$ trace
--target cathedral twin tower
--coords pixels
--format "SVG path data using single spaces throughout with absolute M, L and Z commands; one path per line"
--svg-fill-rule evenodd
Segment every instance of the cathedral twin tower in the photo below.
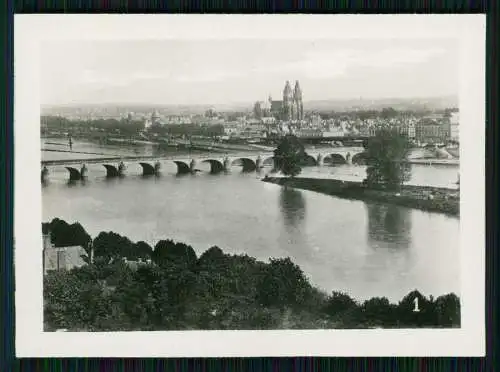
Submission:
M 303 109 L 302 92 L 298 81 L 295 82 L 295 86 L 292 92 L 291 86 L 289 81 L 286 81 L 285 87 L 283 91 L 283 119 L 286 121 L 293 120 L 303 120 Z

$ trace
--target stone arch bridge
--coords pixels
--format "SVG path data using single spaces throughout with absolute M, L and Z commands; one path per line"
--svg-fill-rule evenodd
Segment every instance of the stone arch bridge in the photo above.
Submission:
M 84 179 L 88 173 L 87 164 L 102 164 L 106 171 L 107 177 L 120 177 L 125 175 L 126 163 L 138 162 L 141 167 L 143 175 L 156 175 L 160 173 L 163 163 L 170 161 L 176 164 L 178 174 L 185 174 L 201 172 L 199 168 L 200 163 L 209 165 L 211 173 L 227 172 L 236 167 L 240 167 L 243 171 L 248 172 L 274 166 L 274 154 L 270 152 L 252 153 L 222 154 L 218 156 L 214 154 L 193 156 L 159 157 L 150 156 L 146 157 L 130 156 L 102 158 L 66 160 L 53 160 L 41 161 L 41 178 L 43 182 L 50 173 L 49 168 L 57 166 L 64 166 L 67 170 L 71 181 Z M 343 149 L 327 149 L 307 151 L 308 155 L 302 166 L 316 166 L 326 164 L 334 165 L 339 164 L 364 164 L 364 154 L 362 148 Z

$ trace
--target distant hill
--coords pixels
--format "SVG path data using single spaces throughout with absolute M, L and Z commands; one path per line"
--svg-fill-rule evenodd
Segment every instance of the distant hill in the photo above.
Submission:
M 105 110 L 107 113 L 114 114 L 130 112 L 147 113 L 157 110 L 162 114 L 202 114 L 207 110 L 211 108 L 220 112 L 250 112 L 253 106 L 253 102 L 243 102 L 241 103 L 213 104 L 187 104 L 183 105 L 175 104 L 118 104 L 114 103 L 104 104 L 78 104 L 56 105 L 41 105 L 41 111 L 42 115 L 47 115 L 64 113 L 89 112 L 101 112 Z M 337 99 L 304 101 L 304 110 L 309 111 L 331 111 L 368 110 L 368 109 L 379 110 L 385 107 L 392 107 L 398 110 L 419 110 L 426 109 L 431 110 L 458 107 L 458 97 L 452 96 L 444 97 L 412 98 L 357 99 L 347 99 L 343 100 Z
M 386 107 L 391 107 L 397 110 L 421 110 L 425 109 L 432 110 L 458 107 L 458 97 L 449 96 L 447 97 L 415 98 L 395 98 L 373 99 L 324 100 L 310 101 L 304 102 L 304 109 L 312 111 L 347 111 L 356 109 L 369 110 L 379 110 Z
M 58 113 L 96 112 L 96 113 L 105 111 L 110 114 L 115 114 L 131 112 L 140 113 L 150 113 L 156 110 L 163 114 L 169 114 L 173 115 L 182 114 L 202 114 L 211 108 L 221 112 L 244 111 L 251 111 L 253 105 L 248 103 L 234 104 L 193 104 L 187 105 L 151 104 L 128 104 L 104 103 L 102 104 L 78 104 L 56 105 L 41 105 L 41 111 L 42 115 L 49 115 Z

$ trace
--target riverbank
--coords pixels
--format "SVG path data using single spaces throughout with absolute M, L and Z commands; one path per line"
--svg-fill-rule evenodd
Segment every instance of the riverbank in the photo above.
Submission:
M 299 266 L 289 258 L 272 258 L 266 263 L 244 254 L 234 255 L 226 253 L 215 245 L 198 256 L 192 246 L 170 240 L 159 240 L 153 248 L 144 242 L 133 242 L 126 237 L 110 232 L 102 232 L 93 240 L 79 223 L 69 225 L 64 221 L 56 219 L 47 224 L 42 224 L 42 232 L 51 234 L 51 241 L 57 247 L 86 245 L 92 240 L 93 260 L 84 255 L 79 268 L 49 271 L 44 277 L 44 331 L 63 329 L 71 331 L 141 331 L 215 329 L 335 329 L 460 327 L 460 300 L 453 292 L 436 298 L 425 296 L 415 289 L 398 301 L 392 304 L 386 297 L 376 297 L 360 302 L 339 291 L 325 293 L 312 284 Z
M 360 182 L 344 181 L 331 179 L 309 178 L 295 177 L 297 178 L 275 177 L 266 176 L 262 181 L 288 187 L 313 191 L 343 198 L 391 204 L 433 212 L 442 213 L 454 216 L 459 216 L 460 212 L 460 194 L 459 190 L 425 186 L 418 186 L 406 185 L 402 187 L 401 191 L 396 193 L 382 190 L 369 189 Z
M 433 166 L 459 166 L 460 164 L 460 160 L 458 159 L 444 159 L 428 158 L 426 159 L 411 159 L 407 161 L 410 164 L 419 164 Z

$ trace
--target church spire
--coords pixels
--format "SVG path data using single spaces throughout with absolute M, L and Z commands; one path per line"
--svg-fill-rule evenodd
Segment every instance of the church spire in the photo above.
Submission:
M 299 82 L 300 81 L 296 80 L 294 90 L 294 98 L 297 99 L 301 99 L 302 97 L 302 92 L 300 87 Z
M 289 98 L 290 97 L 292 92 L 290 83 L 287 79 L 283 93 L 284 99 L 285 101 L 285 98 Z

